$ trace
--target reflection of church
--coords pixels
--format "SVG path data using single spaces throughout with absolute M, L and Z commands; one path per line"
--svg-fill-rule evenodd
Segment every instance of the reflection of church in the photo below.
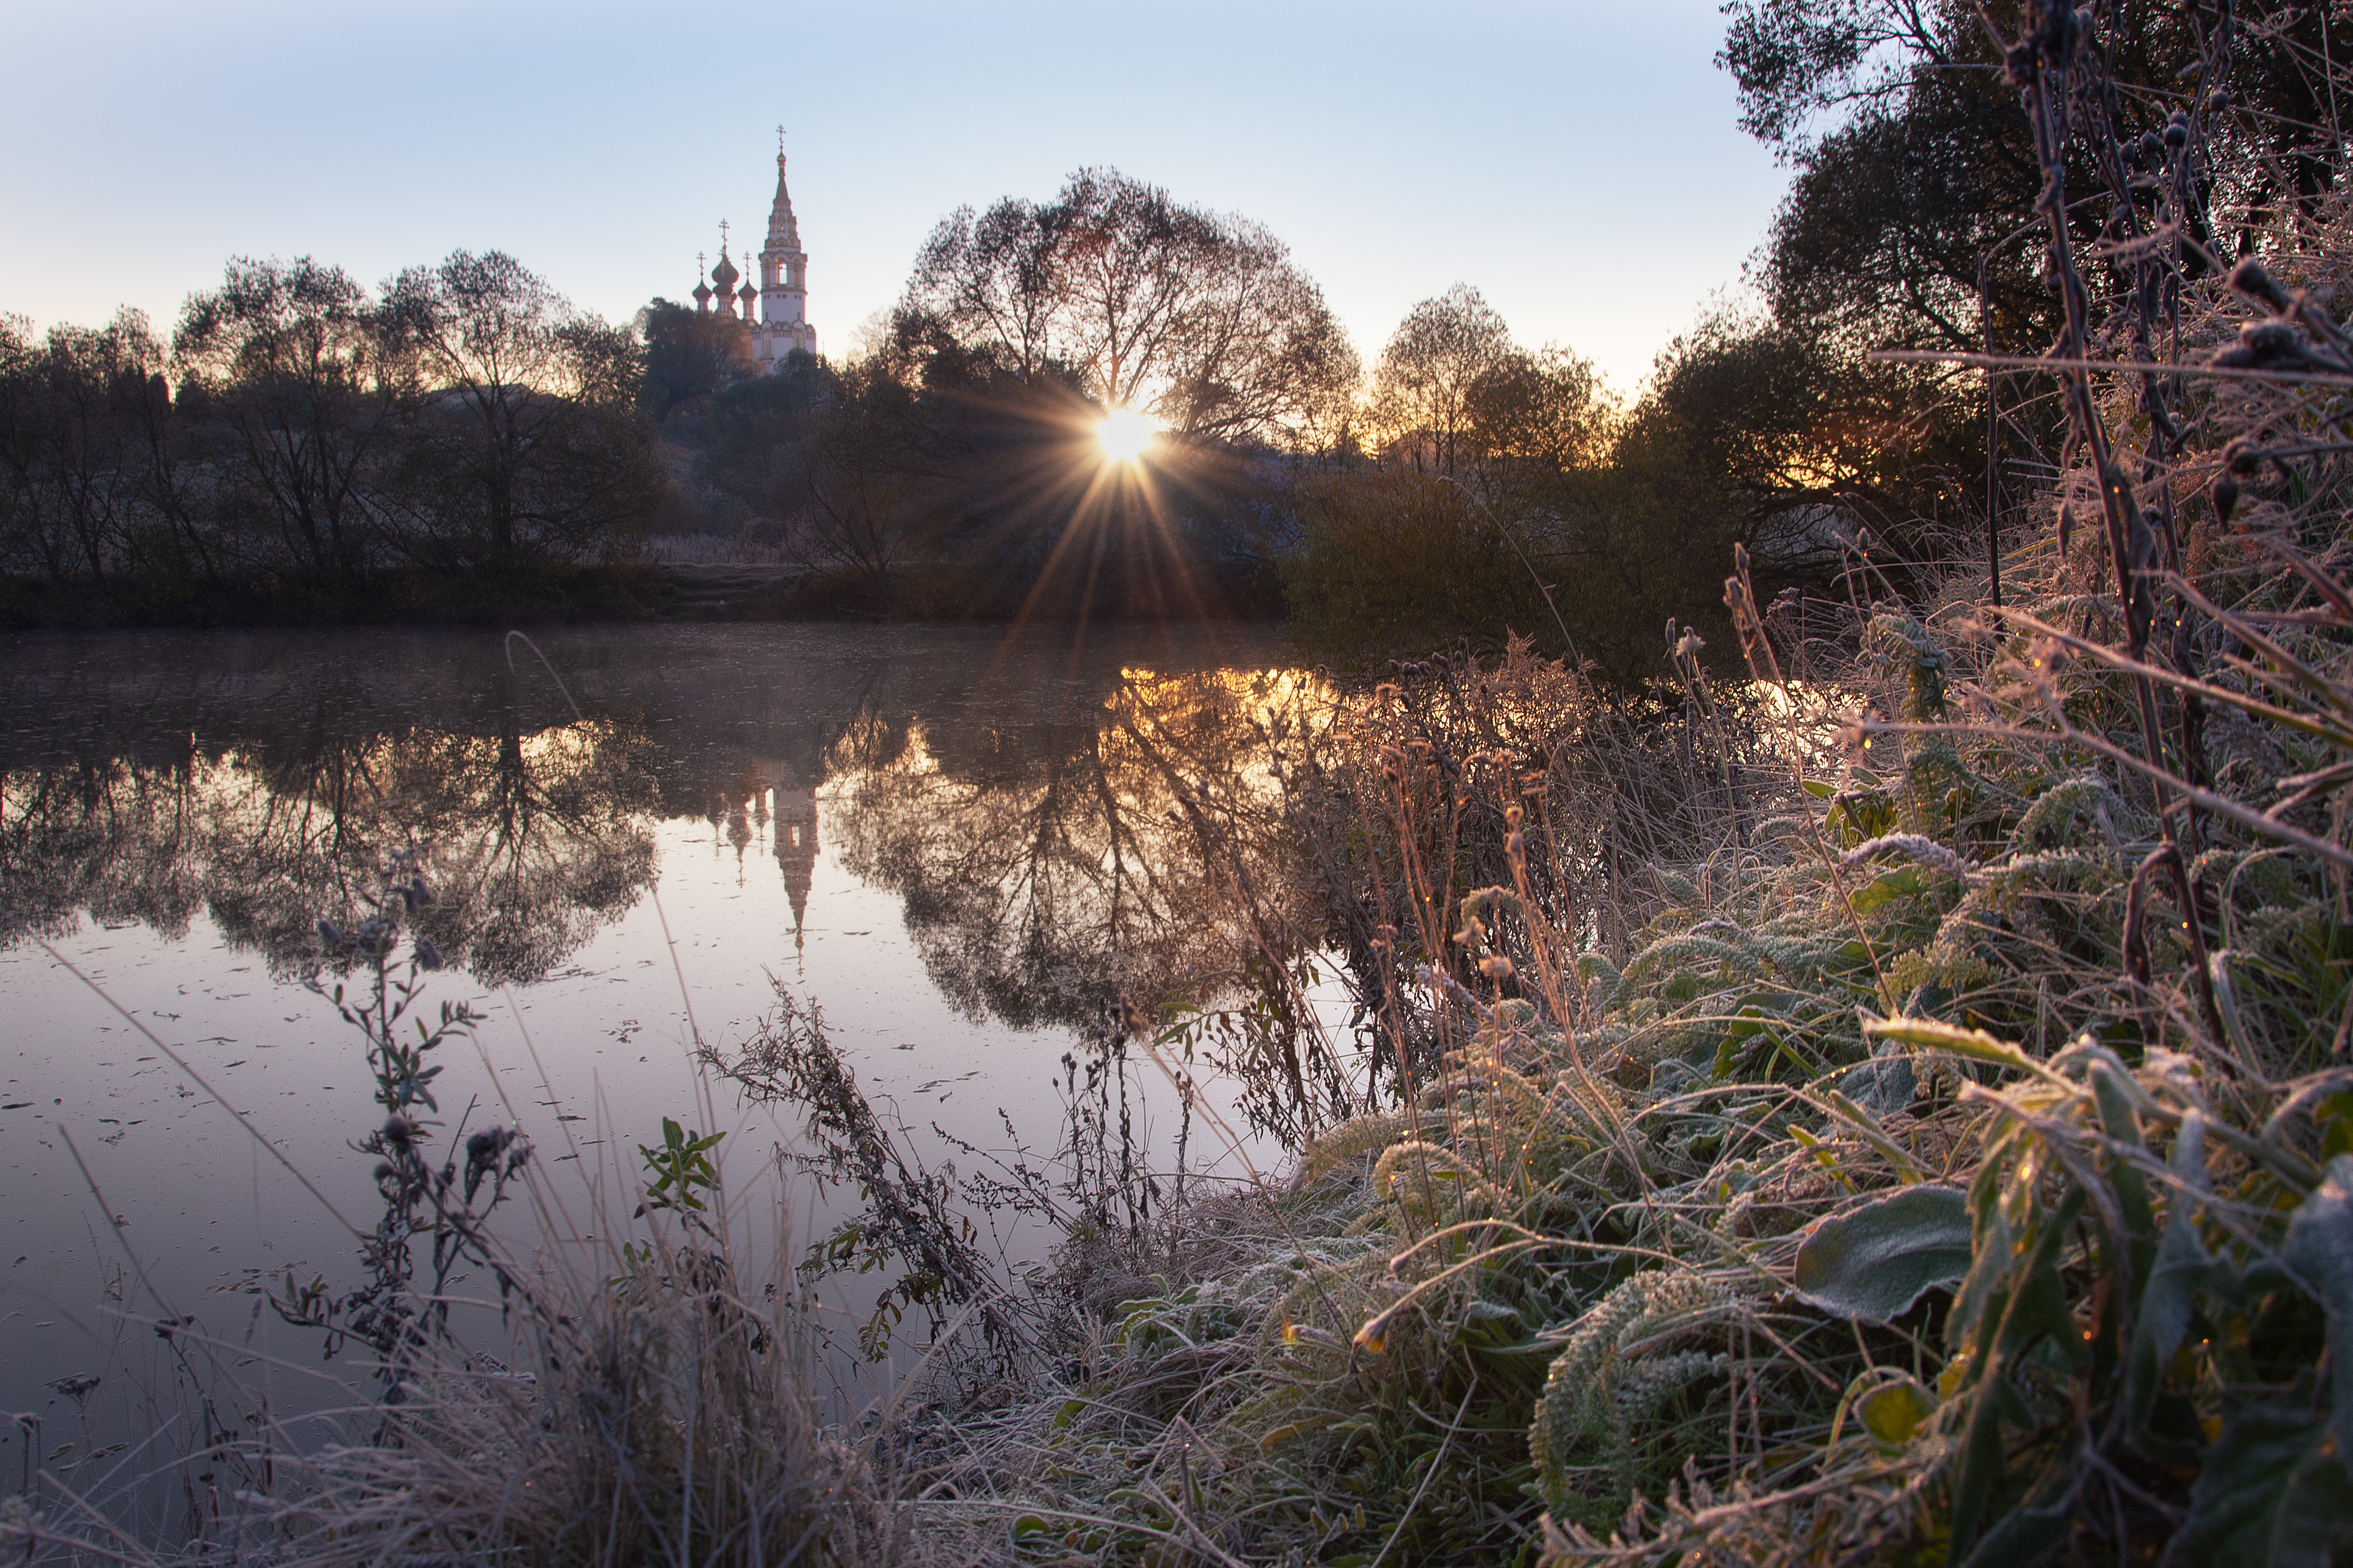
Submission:
M 803 924 L 818 851 L 818 821 L 814 789 L 799 783 L 797 774 L 787 768 L 771 791 L 775 853 L 780 867 L 793 914 L 797 950 L 801 944 Z
M 728 253 L 723 223 L 722 253 L 707 281 L 699 280 L 693 291 L 698 311 L 742 321 L 749 330 L 754 358 L 762 372 L 772 371 L 777 363 L 795 351 L 817 353 L 816 333 L 806 319 L 807 257 L 801 246 L 786 180 L 786 157 L 780 150 L 776 159 L 778 177 L 765 243 L 756 258 L 760 275 L 757 285 L 744 277 Z
M 796 948 L 802 946 L 805 918 L 819 848 L 818 808 L 814 784 L 804 783 L 804 772 L 786 760 L 763 759 L 751 762 L 722 805 L 714 805 L 712 817 L 715 826 L 723 815 L 727 839 L 736 851 L 739 886 L 744 855 L 755 823 L 772 832 L 774 848 L 792 913 Z

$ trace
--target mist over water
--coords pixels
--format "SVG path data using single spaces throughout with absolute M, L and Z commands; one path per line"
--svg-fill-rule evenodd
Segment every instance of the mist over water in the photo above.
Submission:
M 0 662 L 0 1246 L 10 1263 L 0 1285 L 0 1405 L 71 1426 L 77 1412 L 54 1380 L 100 1373 L 92 1415 L 171 1371 L 154 1320 L 193 1314 L 248 1385 L 283 1407 L 316 1401 L 317 1339 L 279 1325 L 254 1289 L 286 1272 L 350 1282 L 353 1239 L 279 1163 L 297 1167 L 347 1220 L 374 1222 L 368 1161 L 349 1147 L 373 1120 L 359 1037 L 303 980 L 321 962 L 320 918 L 348 921 L 391 851 L 414 851 L 438 900 L 418 924 L 448 961 L 425 995 L 480 1007 L 479 1051 L 449 1047 L 438 1089 L 444 1136 L 495 1120 L 526 1128 L 563 1214 L 507 1221 L 520 1246 L 611 1242 L 632 1224 L 641 1143 L 659 1142 L 662 1117 L 723 1131 L 731 1189 L 746 1205 L 774 1198 L 762 1178 L 796 1128 L 697 1077 L 691 1042 L 740 1043 L 787 984 L 818 1005 L 865 1090 L 908 1122 L 928 1156 L 971 1162 L 977 1150 L 1053 1152 L 1085 1038 L 1121 1005 L 1215 1001 L 1240 984 L 1185 802 L 1270 789 L 1261 711 L 1301 688 L 1272 634 L 769 626 L 566 629 L 538 639 L 579 714 L 528 646 L 477 631 L 121 634 L 13 638 Z M 1137 1141 L 1159 1162 L 1172 1152 L 1178 1097 L 1140 1059 L 1126 1066 Z M 796 1190 L 793 1247 L 823 1232 L 844 1199 Z M 1244 1128 L 1249 1085 L 1202 1064 L 1213 1098 Z M 170 1058 L 175 1053 L 270 1142 L 268 1152 Z M 1233 1158 L 1197 1135 L 1195 1156 Z

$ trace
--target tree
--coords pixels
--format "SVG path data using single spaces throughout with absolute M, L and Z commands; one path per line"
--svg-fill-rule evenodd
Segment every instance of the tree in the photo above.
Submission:
M 920 255 L 896 323 L 902 347 L 924 361 L 950 353 L 1028 384 L 1059 367 L 1101 405 L 1148 412 L 1177 440 L 1313 444 L 1336 428 L 1359 374 L 1354 353 L 1314 284 L 1290 263 L 1286 248 L 1260 225 L 1179 205 L 1164 190 L 1104 168 L 1075 173 L 1050 205 L 1007 197 L 980 216 L 964 208 L 939 225 Z
M 383 325 L 364 289 L 342 270 L 302 257 L 289 264 L 232 258 L 218 289 L 190 296 L 174 337 L 174 355 L 184 373 L 183 397 L 195 391 L 231 438 L 236 457 L 222 500 L 231 515 L 267 520 L 288 555 L 306 569 L 345 576 L 368 563 L 375 545 L 375 472 L 396 437 L 398 411 L 410 392 L 407 370 L 385 352 Z
M 1555 345 L 1533 352 L 1516 346 L 1503 318 L 1468 284 L 1457 284 L 1441 296 L 1417 303 L 1394 332 L 1377 364 L 1366 411 L 1371 433 L 1383 456 L 1420 471 L 1452 477 L 1477 473 L 1490 495 L 1545 482 L 1551 476 L 1600 460 L 1607 449 L 1613 412 L 1590 363 Z
M 164 353 L 142 313 L 125 309 L 102 329 L 53 326 L 37 349 L 26 331 L 11 331 L 0 353 L 6 359 L 4 410 L 11 426 L 1 441 L 12 469 L 12 553 L 29 557 L 53 580 L 79 575 L 101 584 L 152 552 L 154 514 L 147 484 L 155 466 L 142 444 L 168 434 L 169 400 L 160 377 Z
M 41 396 L 41 349 L 28 318 L 0 311 L 0 574 L 36 561 L 50 565 L 43 557 L 42 496 L 37 479 L 39 447 L 37 423 Z
M 385 285 L 382 309 L 389 342 L 406 359 L 420 390 L 399 487 L 404 548 L 419 559 L 508 570 L 539 558 L 620 553 L 638 535 L 665 480 L 650 428 L 635 414 L 643 370 L 642 350 L 629 331 L 583 314 L 509 255 L 459 251 L 436 267 L 406 269 Z
M 658 425 L 701 398 L 707 398 L 755 370 L 749 331 L 738 319 L 700 310 L 657 297 L 638 312 L 634 326 L 646 349 L 639 405 Z
M 1835 411 L 1846 429 L 1807 437 L 1816 451 L 1843 448 L 1854 460 L 1828 486 L 1908 556 L 1941 550 L 1936 522 L 1963 511 L 1983 531 L 2002 519 L 2007 453 L 2034 453 L 2024 485 L 2042 483 L 2041 462 L 2061 444 L 2059 402 L 2027 395 L 2034 377 L 1986 371 L 1863 363 L 1875 348 L 2042 354 L 2060 331 L 2061 300 L 2046 282 L 2045 178 L 2009 66 L 2009 48 L 2037 15 L 2063 16 L 2097 73 L 2072 72 L 2069 111 L 2085 133 L 2069 140 L 2064 182 L 2084 277 L 2102 314 L 2141 340 L 2125 357 L 2147 361 L 2181 289 L 2237 250 L 2297 247 L 2321 212 L 2344 142 L 2326 82 L 2331 47 L 2324 11 L 2263 1 L 2218 10 L 2168 5 L 1984 9 L 1961 0 L 1733 0 L 1723 63 L 1740 89 L 1744 125 L 1795 166 L 1795 179 L 1774 226 L 1761 276 L 1779 344 L 1763 357 L 1785 372 L 1803 359 L 1816 379 L 1794 404 L 1746 395 L 1778 442 L 1795 406 Z M 1873 426 L 1898 435 L 1911 462 L 1898 485 L 1853 436 Z M 2179 414 L 2152 409 L 2164 428 Z
M 849 580 L 879 605 L 892 604 L 896 571 L 924 542 L 942 515 L 928 435 L 911 391 L 871 359 L 851 364 L 835 382 L 831 398 L 811 411 L 800 453 L 803 505 L 797 510 L 795 542 L 805 565 Z
M 1778 320 L 1835 335 L 1849 352 L 1890 345 L 1977 349 L 1986 330 L 1978 311 L 1981 275 L 1999 349 L 2040 353 L 2057 327 L 2056 301 L 2042 282 L 2041 247 L 2032 234 L 2042 176 L 1994 26 L 2016 31 L 2026 20 L 2015 6 L 1987 14 L 1962 0 L 1732 0 L 1722 64 L 1736 81 L 1745 127 L 1794 165 L 1797 174 L 1770 238 L 1765 279 Z M 2069 171 L 2069 189 L 2083 194 L 2109 186 L 2117 209 L 2153 210 L 2168 157 L 2164 133 L 2174 112 L 2195 107 L 2216 121 L 2192 176 L 2200 195 L 2181 216 L 2190 242 L 2182 265 L 2191 278 L 2230 245 L 2211 231 L 2209 208 L 2241 228 L 2240 247 L 2276 216 L 2314 218 L 2342 142 L 2325 81 L 2330 46 L 2321 8 L 2257 5 L 2234 24 L 2229 82 L 2205 82 L 2197 68 L 2211 29 L 2187 6 L 2111 6 L 2082 12 L 2116 89 L 2084 106 L 2106 121 L 2124 159 Z M 2101 254 L 2097 228 L 2113 218 L 2094 203 L 2080 209 L 2087 250 Z M 2130 287 L 2137 247 L 2110 254 L 2115 287 Z M 2211 90 L 2225 86 L 2233 99 L 2217 104 Z
M 696 482 L 738 501 L 749 515 L 776 520 L 789 518 L 805 503 L 806 468 L 804 452 L 815 417 L 838 393 L 840 378 L 831 366 L 809 353 L 796 350 L 780 360 L 771 373 L 737 379 L 710 398 L 709 416 L 700 434 L 704 445 L 692 470 Z
M 1485 375 L 1472 384 L 1468 400 L 1470 422 L 1484 455 L 1554 472 L 1589 467 L 1605 457 L 1614 425 L 1614 409 L 1590 363 L 1556 344 L 1534 352 L 1514 348 Z
M 1392 335 L 1374 370 L 1369 415 L 1377 438 L 1389 455 L 1408 460 L 1419 470 L 1454 474 L 1478 456 L 1472 441 L 1474 388 L 1503 367 L 1514 348 L 1507 323 L 1471 285 L 1457 283 L 1443 295 L 1416 304 Z

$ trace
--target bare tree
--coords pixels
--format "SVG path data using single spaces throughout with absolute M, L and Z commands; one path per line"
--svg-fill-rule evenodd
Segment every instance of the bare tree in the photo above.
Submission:
M 382 310 L 389 343 L 405 357 L 420 389 L 399 498 L 410 552 L 505 569 L 541 555 L 575 556 L 593 549 L 610 554 L 639 535 L 658 500 L 664 478 L 649 427 L 635 415 L 643 351 L 630 331 L 583 314 L 511 256 L 459 250 L 436 267 L 406 269 L 385 285 Z
M 185 378 L 203 390 L 238 458 L 222 500 L 239 515 L 268 520 L 292 560 L 313 571 L 343 574 L 367 563 L 375 524 L 369 472 L 396 435 L 396 412 L 409 388 L 406 369 L 385 353 L 380 322 L 364 289 L 343 270 L 301 257 L 290 263 L 237 258 L 227 264 L 221 288 L 189 298 L 174 335 L 173 350 Z
M 936 227 L 918 257 L 906 300 L 925 323 L 943 331 L 962 344 L 983 347 L 1001 369 L 1026 383 L 1045 367 L 1057 301 L 1055 243 L 1038 204 L 1008 196 L 977 216 L 969 206 L 958 209 Z
M 132 562 L 148 517 L 144 503 L 148 465 L 139 447 L 147 431 L 139 416 L 164 359 L 142 313 L 125 309 L 102 329 L 53 326 L 37 351 L 24 333 L 12 334 L 10 413 L 14 426 L 7 441 L 22 483 L 16 503 L 16 550 L 33 556 L 53 579 L 79 574 L 102 583 Z
M 1291 263 L 1286 248 L 1260 225 L 1177 204 L 1165 190 L 1107 169 L 1081 169 L 1047 205 L 1008 197 L 978 216 L 965 208 L 939 226 L 921 255 L 899 317 L 902 343 L 935 335 L 1025 382 L 1058 369 L 1103 405 L 1145 410 L 1178 439 L 1257 440 L 1296 445 L 1335 426 L 1360 374 L 1355 353 L 1315 285 Z
M 1369 415 L 1381 445 L 1416 467 L 1451 475 L 1477 457 L 1472 442 L 1477 388 L 1504 367 L 1514 351 L 1509 329 L 1474 288 L 1458 283 L 1442 295 L 1413 306 L 1385 348 L 1375 371 Z

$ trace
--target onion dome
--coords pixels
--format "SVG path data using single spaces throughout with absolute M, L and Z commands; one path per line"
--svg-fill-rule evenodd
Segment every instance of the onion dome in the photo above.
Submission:
M 756 303 L 760 296 L 759 290 L 748 279 L 736 292 L 736 297 L 746 306 L 747 319 L 750 308 Z
M 722 255 L 712 273 L 712 282 L 716 285 L 717 292 L 723 295 L 731 292 L 742 275 L 730 259 L 723 246 Z
M 713 291 L 707 283 L 699 280 L 692 293 L 692 297 L 696 300 L 698 306 L 707 307 L 710 300 L 713 296 Z

